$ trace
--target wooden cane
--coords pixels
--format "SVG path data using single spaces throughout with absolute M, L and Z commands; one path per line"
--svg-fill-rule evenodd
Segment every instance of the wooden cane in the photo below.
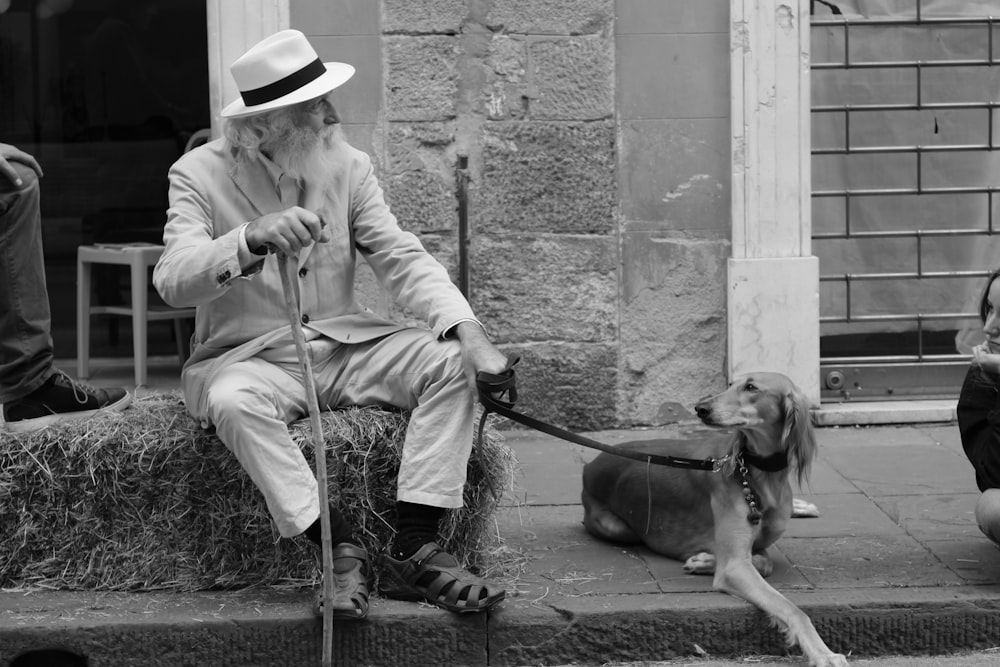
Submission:
M 332 667 L 333 633 L 333 612 L 332 605 L 334 589 L 333 575 L 332 542 L 327 485 L 326 449 L 315 382 L 302 326 L 295 273 L 296 265 L 284 253 L 278 252 L 277 256 L 287 314 L 291 328 L 306 391 L 315 459 L 316 475 L 319 488 L 322 557 L 323 561 L 323 640 L 322 667 Z

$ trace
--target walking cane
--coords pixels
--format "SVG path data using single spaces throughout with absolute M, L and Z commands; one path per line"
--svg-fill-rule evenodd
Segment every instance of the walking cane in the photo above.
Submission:
M 322 559 L 323 563 L 323 640 L 322 667 L 332 667 L 333 631 L 333 612 L 332 603 L 334 591 L 331 530 L 327 489 L 326 449 L 319 409 L 317 393 L 310 357 L 306 348 L 294 274 L 295 266 L 284 253 L 278 251 L 277 255 L 286 309 L 297 352 L 308 404 L 317 478 L 319 489 Z

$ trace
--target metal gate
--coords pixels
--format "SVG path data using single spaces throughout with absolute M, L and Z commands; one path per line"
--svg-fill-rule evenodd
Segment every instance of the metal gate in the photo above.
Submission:
M 956 2 L 864 3 L 835 0 L 814 4 L 811 33 L 812 73 L 812 248 L 820 263 L 820 391 L 823 401 L 904 399 L 957 396 L 968 362 L 968 347 L 982 331 L 977 312 L 983 278 L 1000 263 L 997 222 L 1000 165 L 995 132 L 1000 83 L 997 55 L 1000 18 L 955 15 Z M 853 5 L 909 5 L 903 12 L 859 15 Z

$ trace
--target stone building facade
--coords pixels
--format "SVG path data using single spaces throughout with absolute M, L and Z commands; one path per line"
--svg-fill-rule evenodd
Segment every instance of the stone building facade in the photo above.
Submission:
M 732 74 L 749 62 L 749 51 L 732 56 L 742 20 L 745 38 L 762 15 L 772 31 L 774 10 L 747 0 L 299 0 L 292 2 L 209 2 L 209 22 L 221 35 L 213 47 L 216 108 L 235 95 L 225 64 L 261 37 L 285 26 L 305 31 L 324 60 L 343 60 L 358 67 L 354 79 L 337 91 L 348 140 L 373 155 L 388 200 L 403 227 L 416 232 L 461 284 L 492 337 L 509 355 L 519 356 L 520 408 L 534 416 L 580 430 L 663 424 L 687 418 L 698 397 L 724 386 L 728 376 L 758 358 L 776 368 L 768 353 L 748 355 L 739 341 L 759 338 L 760 331 L 732 331 L 745 311 L 732 312 L 734 287 L 745 289 L 764 266 L 752 261 L 748 272 L 738 261 L 807 258 L 809 245 L 789 237 L 780 220 L 772 233 L 780 242 L 733 240 L 735 220 L 732 183 L 736 173 L 742 193 L 749 159 L 757 156 L 731 127 L 736 103 Z M 767 311 L 781 333 L 791 313 L 812 318 L 811 267 L 791 269 L 794 297 Z M 372 309 L 401 316 L 368 276 L 361 286 Z M 811 393 L 810 350 L 790 363 L 792 375 Z M 798 235 L 809 212 L 794 195 L 802 174 L 791 175 L 793 227 Z M 793 21 L 806 2 L 792 3 Z M 735 297 L 760 308 L 758 297 Z M 231 22 L 236 12 L 243 18 L 237 29 Z

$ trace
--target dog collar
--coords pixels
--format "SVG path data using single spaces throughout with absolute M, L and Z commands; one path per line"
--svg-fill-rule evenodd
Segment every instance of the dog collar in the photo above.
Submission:
M 788 460 L 786 452 L 781 452 L 765 457 L 761 457 L 754 454 L 745 447 L 742 451 L 742 457 L 746 464 L 767 472 L 778 472 L 783 470 L 788 467 Z

